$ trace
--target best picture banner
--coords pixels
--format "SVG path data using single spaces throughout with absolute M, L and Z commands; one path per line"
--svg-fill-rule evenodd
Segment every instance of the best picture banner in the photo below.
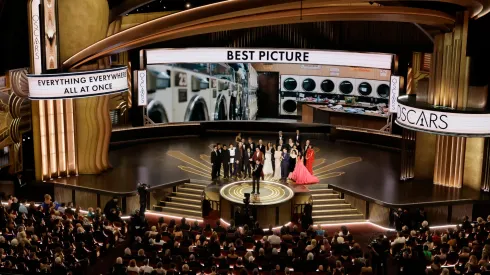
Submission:
M 437 134 L 448 135 L 473 136 L 490 136 L 490 113 L 462 113 L 438 111 L 416 108 L 399 103 L 398 108 L 398 115 L 396 121 L 397 124 L 405 128 Z
M 119 67 L 104 70 L 90 71 L 56 74 L 32 75 L 28 75 L 29 93 L 30 99 L 38 100 L 53 99 L 75 98 L 97 96 L 121 92 L 128 90 L 127 71 L 127 67 Z
M 309 50 L 291 49 L 261 49 L 213 48 L 185 48 L 183 49 L 158 49 L 146 50 L 146 60 L 147 64 L 186 63 L 193 63 L 197 62 L 204 63 L 239 63 L 243 62 L 250 63 L 280 63 L 303 64 L 345 66 L 386 69 L 391 70 L 393 55 L 389 54 L 373 53 L 365 53 L 334 51 Z

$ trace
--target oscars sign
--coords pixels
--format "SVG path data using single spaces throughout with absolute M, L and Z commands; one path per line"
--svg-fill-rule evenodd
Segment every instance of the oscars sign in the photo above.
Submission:
M 399 101 L 396 123 L 402 127 L 414 130 L 437 134 L 448 135 L 482 137 L 490 136 L 490 113 L 472 113 L 448 112 L 425 109 L 405 105 Z
M 37 100 L 75 98 L 97 96 L 121 92 L 128 91 L 127 72 L 127 67 L 120 67 L 104 70 L 90 71 L 82 72 L 55 74 L 33 75 L 28 75 L 29 93 L 30 99 Z

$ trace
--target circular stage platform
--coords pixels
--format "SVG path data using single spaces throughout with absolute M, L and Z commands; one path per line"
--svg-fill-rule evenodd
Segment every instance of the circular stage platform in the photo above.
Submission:
M 287 186 L 280 183 L 264 180 L 266 181 L 260 181 L 260 194 L 258 197 L 251 195 L 250 200 L 250 204 L 259 206 L 262 205 L 273 205 L 283 203 L 290 200 L 294 195 L 293 190 Z M 236 203 L 243 204 L 244 194 L 252 192 L 252 180 L 241 181 L 235 182 L 228 184 L 221 188 L 220 193 L 221 197 L 231 202 Z

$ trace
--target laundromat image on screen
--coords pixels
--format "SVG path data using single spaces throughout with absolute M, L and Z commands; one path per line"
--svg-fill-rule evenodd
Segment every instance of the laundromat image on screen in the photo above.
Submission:
M 205 121 L 275 119 L 300 120 L 300 103 L 311 102 L 330 104 L 335 107 L 342 105 L 361 106 L 384 116 L 390 93 L 390 71 L 362 68 L 323 66 L 317 65 L 254 63 L 179 63 L 177 64 L 153 64 L 147 66 L 147 89 L 148 95 L 147 116 L 155 123 L 169 123 Z
M 233 64 L 204 64 L 200 63 L 190 64 L 180 64 L 152 65 L 147 66 L 147 85 L 148 97 L 147 116 L 155 123 L 187 122 L 192 121 L 239 120 L 255 120 L 257 113 L 257 101 L 256 97 L 257 87 L 257 73 L 250 64 L 237 63 Z

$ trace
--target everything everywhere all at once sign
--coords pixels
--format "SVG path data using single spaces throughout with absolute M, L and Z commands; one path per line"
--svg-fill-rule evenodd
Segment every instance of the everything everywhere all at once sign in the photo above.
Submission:
M 128 90 L 127 71 L 127 67 L 121 67 L 104 70 L 90 71 L 82 72 L 55 74 L 33 75 L 28 75 L 29 91 L 29 97 L 32 99 L 53 99 L 74 98 L 96 96 L 121 92 Z
M 303 50 L 293 49 L 245 49 L 223 48 L 185 48 L 183 49 L 156 49 L 146 50 L 146 58 L 147 64 L 186 63 L 195 63 L 197 59 L 201 63 L 278 63 L 328 65 L 335 66 L 347 66 L 386 69 L 391 69 L 393 55 L 389 54 L 369 53 L 362 53 L 335 51 Z
M 408 106 L 399 103 L 398 108 L 398 115 L 396 121 L 397 124 L 403 127 L 415 130 L 419 130 L 438 134 L 470 136 L 486 136 L 490 135 L 490 114 L 477 114 L 465 113 L 445 112 L 422 109 Z

